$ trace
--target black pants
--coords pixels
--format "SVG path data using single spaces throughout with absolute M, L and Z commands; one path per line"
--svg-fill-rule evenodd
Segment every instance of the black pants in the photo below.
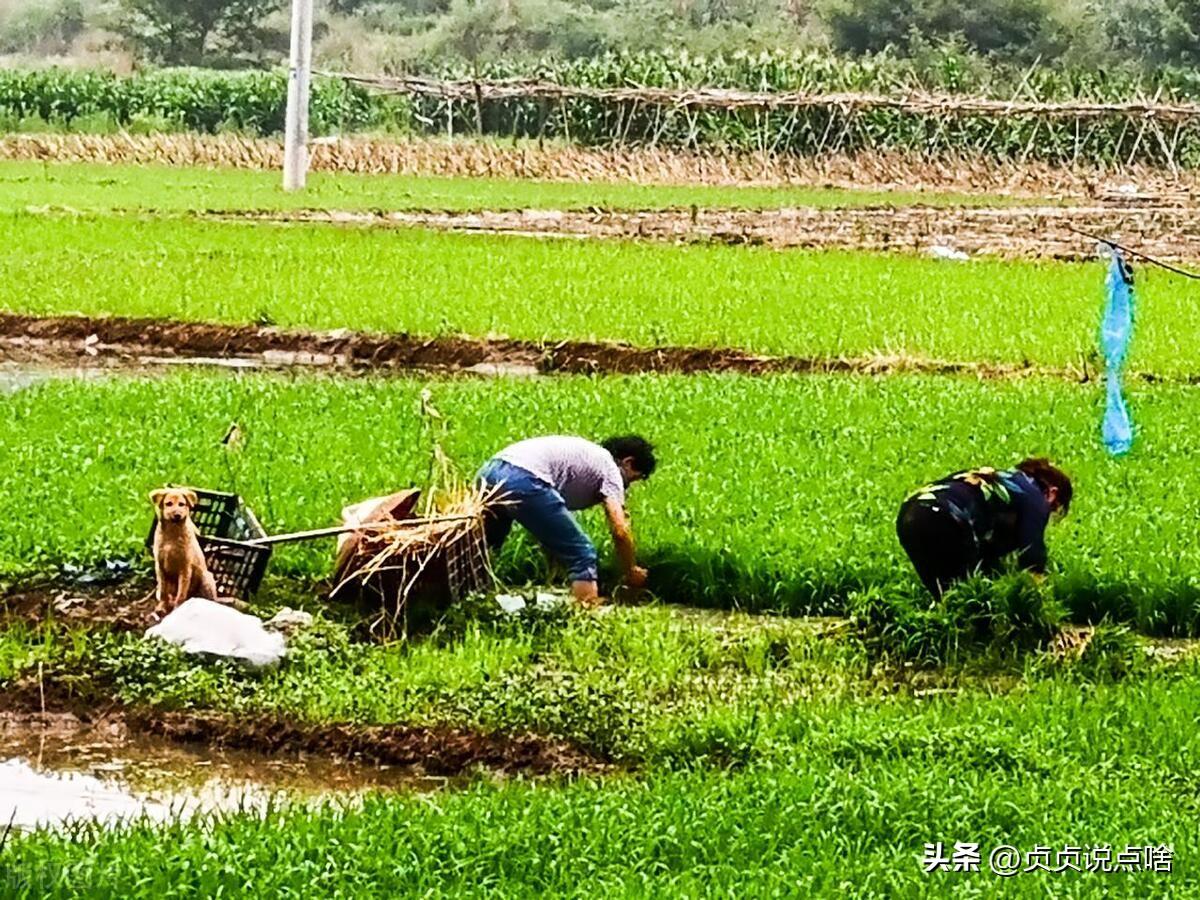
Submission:
M 979 570 L 983 561 L 974 535 L 969 525 L 952 515 L 944 508 L 934 509 L 931 504 L 913 499 L 902 505 L 896 523 L 898 538 L 925 587 L 938 599 L 952 583 L 968 577 Z

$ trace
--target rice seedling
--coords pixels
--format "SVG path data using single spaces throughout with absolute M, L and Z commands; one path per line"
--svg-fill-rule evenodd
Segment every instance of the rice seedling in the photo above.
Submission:
M 1141 431 L 1132 456 L 1113 460 L 1097 440 L 1101 388 L 1039 378 L 1000 383 L 929 375 L 863 379 L 834 376 L 659 376 L 493 380 L 349 379 L 252 375 L 235 378 L 195 374 L 99 382 L 50 381 L 13 394 L 0 409 L 0 566 L 10 579 L 73 562 L 119 557 L 139 558 L 145 526 L 144 494 L 167 480 L 235 491 L 244 496 L 272 533 L 335 525 L 337 511 L 349 503 L 427 482 L 429 458 L 417 413 L 419 393 L 428 387 L 451 426 L 444 446 L 462 471 L 472 471 L 500 447 L 528 434 L 580 431 L 598 439 L 615 428 L 647 433 L 660 448 L 661 470 L 630 502 L 636 532 L 656 595 L 689 604 L 802 612 L 845 611 L 849 595 L 872 585 L 914 591 L 917 583 L 896 541 L 893 522 L 900 501 L 927 479 L 984 462 L 1002 464 L 1038 451 L 1058 460 L 1075 478 L 1078 504 L 1048 535 L 1053 566 L 1049 594 L 1077 621 L 1098 621 L 1106 615 L 1152 633 L 1200 632 L 1200 606 L 1193 573 L 1200 562 L 1189 524 L 1200 511 L 1179 460 L 1198 450 L 1189 421 L 1195 393 L 1187 386 L 1138 386 L 1130 396 Z M 314 579 L 331 572 L 332 546 L 281 546 L 271 564 L 278 573 Z M 506 581 L 548 578 L 543 556 L 532 543 L 517 534 L 495 563 Z M 232 418 L 240 423 L 245 441 L 237 471 L 226 466 L 220 443 Z M 601 521 L 584 515 L 584 525 L 606 547 Z M 1038 614 L 1013 607 L 1003 615 L 1030 623 Z M 159 409 L 175 410 L 172 429 L 159 427 Z
M 321 722 L 445 724 L 567 738 L 634 771 L 572 781 L 480 780 L 430 796 L 372 795 L 353 808 L 283 809 L 196 823 L 10 834 L 4 847 L 3 892 L 12 896 L 158 896 L 175 892 L 380 893 L 623 895 L 729 893 L 915 895 L 947 889 L 987 890 L 990 873 L 925 873 L 920 861 L 925 842 L 977 840 L 983 845 L 1175 846 L 1175 873 L 1051 874 L 1066 895 L 1144 895 L 1168 883 L 1183 896 L 1195 889 L 1184 851 L 1200 819 L 1185 773 L 1200 765 L 1191 727 L 1200 711 L 1200 678 L 1194 662 L 1152 667 L 1128 634 L 1110 630 L 1072 666 L 997 655 L 986 673 L 974 675 L 965 642 L 976 633 L 1001 642 L 1049 632 L 1059 596 L 1073 609 L 1131 613 L 1141 627 L 1190 630 L 1192 547 L 1144 540 L 1182 531 L 1195 516 L 1177 460 L 1192 452 L 1186 386 L 1140 387 L 1133 392 L 1143 430 L 1133 459 L 1112 462 L 1093 444 L 1099 393 L 1053 379 L 992 383 L 953 378 L 713 377 L 379 380 L 197 374 L 94 382 L 51 380 L 10 395 L 0 412 L 0 569 L 11 582 L 65 560 L 138 553 L 144 533 L 143 490 L 170 479 L 238 489 L 274 531 L 325 524 L 345 502 L 430 478 L 429 429 L 420 412 L 424 390 L 443 415 L 445 456 L 465 471 L 518 434 L 621 422 L 654 435 L 664 464 L 633 502 L 635 528 L 666 598 L 800 610 L 840 601 L 851 588 L 912 600 L 885 615 L 913 647 L 930 647 L 961 664 L 910 684 L 908 667 L 880 668 L 870 648 L 797 620 L 622 607 L 602 617 L 560 610 L 547 618 L 457 608 L 428 639 L 384 646 L 351 643 L 344 628 L 321 621 L 279 669 L 256 675 L 124 635 L 8 628 L 0 645 L 5 681 L 41 670 L 85 699 Z M 994 592 L 969 584 L 952 600 L 964 615 L 948 625 L 923 616 L 890 532 L 895 503 L 932 472 L 1025 453 L 1031 444 L 1070 461 L 1080 492 L 1070 520 L 1051 537 L 1056 567 L 1044 592 L 1016 579 Z M 279 571 L 312 578 L 329 570 L 331 547 L 279 552 Z M 526 542 L 500 560 L 501 575 L 519 577 L 536 566 L 538 552 Z M 234 418 L 243 434 L 238 467 L 229 467 L 220 441 Z M 1044 894 L 1045 884 L 1023 875 L 1016 890 Z M 161 409 L 173 410 L 173 428 L 161 428 Z
M 450 462 L 467 473 L 505 443 L 536 432 L 642 430 L 657 442 L 663 466 L 630 500 L 636 532 L 659 598 L 695 606 L 854 614 L 835 629 L 785 617 L 620 607 L 601 617 L 560 609 L 510 617 L 479 599 L 453 606 L 427 638 L 382 646 L 351 642 L 347 628 L 320 617 L 281 668 L 256 675 L 129 636 L 45 626 L 0 628 L 0 684 L 41 673 L 80 700 L 327 723 L 443 725 L 568 739 L 630 771 L 572 782 L 480 779 L 431 796 L 372 795 L 353 808 L 284 809 L 199 823 L 5 835 L 0 892 L 13 897 L 262 894 L 909 896 L 991 890 L 990 873 L 925 873 L 919 861 L 926 842 L 980 841 L 981 846 L 1175 846 L 1176 872 L 1025 874 L 1008 882 L 1017 895 L 1195 894 L 1197 877 L 1186 857 L 1200 818 L 1194 798 L 1200 682 L 1195 660 L 1159 666 L 1123 622 L 1147 633 L 1200 634 L 1196 496 L 1184 461 L 1198 452 L 1188 385 L 1135 383 L 1130 393 L 1140 430 L 1133 455 L 1113 461 L 1098 446 L 1099 389 L 1057 378 L 992 381 L 943 377 L 566 377 L 546 381 L 191 374 L 88 381 L 55 378 L 8 394 L 0 408 L 0 577 L 9 588 L 72 563 L 142 555 L 148 489 L 169 480 L 232 490 L 244 496 L 273 533 L 330 525 L 348 502 L 439 480 Z M 52 219 L 16 215 L 0 219 L 7 255 L 0 308 L 43 312 L 136 313 L 291 325 L 691 343 L 819 355 L 888 352 L 1075 366 L 1095 331 L 1096 273 L 1084 266 L 985 263 L 959 269 L 903 257 L 692 248 L 542 246 L 534 242 L 98 218 Z M 933 609 L 899 552 L 892 529 L 896 505 L 917 484 L 965 465 L 1008 462 L 1035 451 L 1059 459 L 1077 480 L 1072 516 L 1050 533 L 1052 571 L 1042 587 L 1019 576 L 963 585 Z M 1192 289 L 1147 277 L 1134 368 L 1167 375 L 1195 374 Z M 423 524 L 373 533 L 364 563 L 376 575 L 411 554 L 426 561 L 475 524 L 486 497 L 433 490 Z M 287 601 L 334 568 L 332 545 L 280 548 L 261 608 Z M 529 540 L 514 539 L 496 562 L 501 579 L 546 581 L 544 557 Z M 1063 620 L 1099 623 L 1075 658 L 1042 653 Z M 123 186 L 93 185 L 85 205 L 102 208 L 160 175 Z M 177 206 L 200 202 L 210 188 L 184 182 Z M 242 437 L 235 457 L 222 440 L 234 420 Z M 434 430 L 419 411 L 433 402 L 445 416 Z M 602 522 L 586 515 L 583 523 L 604 548 Z M 444 453 L 430 467 L 431 434 Z
M 6 893 L 21 898 L 79 894 L 146 897 L 177 893 L 237 893 L 248 883 L 268 894 L 448 893 L 471 896 L 702 894 L 711 893 L 888 896 L 988 890 L 996 882 L 989 871 L 926 873 L 920 863 L 925 842 L 978 840 L 985 856 L 993 846 L 1174 846 L 1174 871 L 1024 873 L 1009 881 L 1018 896 L 1043 895 L 1051 878 L 1056 892 L 1079 897 L 1194 892 L 1197 878 L 1186 852 L 1200 816 L 1184 775 L 1198 764 L 1195 742 L 1184 738 L 1200 708 L 1200 682 L 1193 672 L 1080 688 L 1070 680 L 1044 680 L 1014 696 L 966 690 L 929 697 L 799 703 L 759 717 L 756 742 L 768 752 L 743 769 L 656 768 L 630 776 L 547 784 L 485 780 L 430 796 L 372 796 L 351 810 L 282 810 L 263 819 L 247 813 L 200 825 L 134 826 L 116 830 L 80 826 L 70 831 L 10 836 L 5 848 Z M 749 717 L 725 723 L 727 734 L 746 733 Z
M 60 218 L 17 214 L 0 217 L 0 238 L 7 250 L 0 309 L 37 314 L 129 315 L 240 323 L 267 321 L 283 327 L 318 329 L 346 328 L 427 335 L 500 334 L 531 340 L 625 340 L 644 347 L 694 345 L 823 358 L 893 356 L 971 362 L 1045 365 L 1092 374 L 1103 277 L 1098 265 L 980 260 L 960 265 L 908 255 L 847 252 L 779 252 L 763 248 L 556 241 L 405 231 L 85 217 Z M 1130 353 L 1130 369 L 1160 375 L 1190 375 L 1200 370 L 1193 333 L 1200 330 L 1200 283 L 1146 269 L 1138 282 L 1143 311 Z
M 794 186 L 730 186 L 631 184 L 614 180 L 585 183 L 564 177 L 521 178 L 517 172 L 439 177 L 435 174 L 364 175 L 347 172 L 313 172 L 303 193 L 283 193 L 277 172 L 264 160 L 263 171 L 171 165 L 157 165 L 0 161 L 0 209 L 16 211 L 45 206 L 85 210 L 154 211 L 300 209 L 324 208 L 341 210 L 410 209 L 462 210 L 540 208 L 551 209 L 709 207 L 768 208 L 795 206 L 816 207 L 932 205 L 994 206 L 1036 202 L 987 193 L 969 194 L 951 191 L 892 191 Z M 69 147 L 52 148 L 56 158 L 72 156 Z

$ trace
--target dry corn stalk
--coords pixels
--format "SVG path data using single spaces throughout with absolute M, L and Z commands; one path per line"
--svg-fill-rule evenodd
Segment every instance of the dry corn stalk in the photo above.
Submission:
M 401 618 L 413 591 L 433 568 L 445 576 L 444 593 L 450 602 L 495 582 L 488 556 L 484 521 L 489 509 L 504 502 L 503 489 L 462 479 L 442 447 L 450 423 L 433 405 L 432 392 L 426 388 L 420 393 L 419 406 L 426 441 L 431 450 L 428 487 L 422 496 L 422 516 L 406 518 L 411 502 L 395 523 L 355 534 L 351 556 L 338 563 L 341 580 L 333 591 L 335 595 L 350 581 L 356 581 L 365 589 L 371 587 L 380 594 L 380 609 L 370 628 L 374 634 L 384 630 L 383 638 L 395 637 L 397 619 Z
M 1007 163 L 968 155 L 932 158 L 916 153 L 827 153 L 816 157 L 639 147 L 593 148 L 496 144 L 483 141 L 362 137 L 316 141 L 312 148 L 311 168 L 315 171 L 477 177 L 495 177 L 592 182 L 617 181 L 646 184 L 805 185 L 867 189 L 952 190 L 1033 196 L 1096 197 L 1115 179 L 1133 182 L 1144 192 L 1159 194 L 1200 185 L 1200 178 L 1193 172 L 1172 173 L 1138 164 L 1107 168 L 1081 164 L 1068 168 L 1032 161 Z M 0 159 L 213 166 L 271 170 L 282 166 L 282 144 L 278 140 L 230 135 L 175 134 L 51 135 L 20 134 L 0 137 Z
M 433 513 L 445 499 L 440 496 L 442 490 L 449 491 L 451 499 L 467 494 L 468 490 L 442 446 L 448 429 L 448 422 L 434 406 L 430 389 L 424 387 L 420 394 L 420 412 L 427 442 L 431 449 L 430 469 L 427 490 L 424 495 L 423 511 L 427 515 Z
M 355 582 L 364 588 L 373 587 L 381 596 L 380 608 L 370 626 L 372 632 L 386 639 L 394 637 L 410 596 L 431 569 L 444 567 L 450 599 L 459 599 L 459 594 L 483 588 L 495 582 L 487 552 L 484 517 L 489 509 L 505 502 L 502 489 L 496 486 L 460 485 L 456 490 L 441 492 L 437 511 L 430 514 L 377 527 L 359 537 L 355 558 L 332 593 L 336 595 L 345 585 Z

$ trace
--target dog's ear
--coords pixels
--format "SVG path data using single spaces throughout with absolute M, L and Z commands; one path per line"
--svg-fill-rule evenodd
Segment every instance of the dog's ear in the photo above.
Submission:
M 160 505 L 163 498 L 168 492 L 168 489 L 164 488 L 153 490 L 149 495 L 149 499 L 156 507 Z
M 195 491 L 189 489 L 183 491 L 183 495 L 189 507 L 190 508 L 194 508 L 198 501 L 198 497 Z

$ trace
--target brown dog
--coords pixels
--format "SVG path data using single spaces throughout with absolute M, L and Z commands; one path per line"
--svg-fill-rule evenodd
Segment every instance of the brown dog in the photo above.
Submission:
M 180 488 L 164 488 L 152 492 L 149 497 L 156 507 L 157 521 L 153 545 L 157 583 L 155 615 L 163 616 L 191 597 L 199 597 L 213 601 L 218 601 L 215 581 L 208 569 L 199 543 L 195 526 L 191 519 L 191 511 L 198 499 L 193 491 Z

